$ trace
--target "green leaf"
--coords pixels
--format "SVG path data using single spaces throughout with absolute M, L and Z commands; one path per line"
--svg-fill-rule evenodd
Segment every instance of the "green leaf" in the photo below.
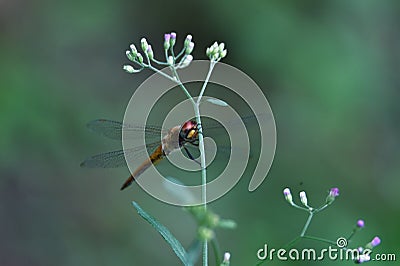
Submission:
M 185 250 L 182 245 L 172 234 L 165 226 L 160 223 L 153 217 L 144 211 L 136 202 L 132 202 L 133 205 L 137 211 L 140 216 L 144 219 L 158 231 L 158 232 L 165 240 L 171 247 L 180 260 L 182 261 L 184 265 L 189 266 L 193 265 L 189 262 L 188 256 Z
M 229 106 L 226 102 L 220 99 L 214 98 L 207 98 L 206 101 L 219 106 L 225 107 Z
M 237 226 L 236 222 L 230 219 L 222 219 L 218 222 L 217 226 L 221 228 L 228 229 L 235 229 Z

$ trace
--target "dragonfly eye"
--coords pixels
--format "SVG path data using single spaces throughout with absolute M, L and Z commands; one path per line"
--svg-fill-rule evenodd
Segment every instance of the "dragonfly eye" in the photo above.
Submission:
M 191 140 L 197 137 L 198 133 L 197 124 L 195 121 L 186 121 L 181 128 L 180 136 L 185 139 L 187 140 Z

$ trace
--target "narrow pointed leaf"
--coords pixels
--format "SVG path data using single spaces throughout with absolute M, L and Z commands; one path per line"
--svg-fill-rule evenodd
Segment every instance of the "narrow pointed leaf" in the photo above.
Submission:
M 214 98 L 207 98 L 206 101 L 219 106 L 225 107 L 229 106 L 226 102 L 220 99 Z
M 158 231 L 158 232 L 165 240 L 171 247 L 175 253 L 185 266 L 190 266 L 193 265 L 189 262 L 187 253 L 186 252 L 182 245 L 172 234 L 166 227 L 159 222 L 153 217 L 144 211 L 136 202 L 132 202 L 133 205 L 140 216 L 144 219 Z

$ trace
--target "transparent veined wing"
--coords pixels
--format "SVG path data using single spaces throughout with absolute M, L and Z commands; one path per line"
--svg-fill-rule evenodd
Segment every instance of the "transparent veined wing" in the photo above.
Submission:
M 81 163 L 81 167 L 96 168 L 115 168 L 125 166 L 126 164 L 124 153 L 126 154 L 126 158 L 129 162 L 140 158 L 141 160 L 147 156 L 147 149 L 150 154 L 156 147 L 160 145 L 160 141 L 124 150 L 118 150 L 99 154 L 89 157 Z M 138 163 L 142 163 L 142 161 L 138 161 Z
M 162 129 L 162 128 L 157 126 L 151 125 L 127 124 L 120 122 L 111 120 L 103 119 L 99 119 L 91 121 L 87 125 L 87 127 L 94 132 L 98 133 L 98 134 L 108 138 L 118 140 L 122 140 L 122 132 L 124 131 L 127 138 L 136 138 L 145 131 L 146 138 L 157 138 L 161 139 L 162 134 L 167 131 Z

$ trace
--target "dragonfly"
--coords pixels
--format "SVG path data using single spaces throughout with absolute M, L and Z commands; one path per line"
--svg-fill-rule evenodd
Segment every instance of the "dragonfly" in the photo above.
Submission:
M 150 167 L 159 163 L 167 156 L 171 153 L 178 150 L 184 150 L 188 158 L 200 164 L 194 157 L 189 149 L 198 148 L 199 142 L 198 138 L 200 126 L 193 120 L 188 120 L 181 125 L 175 126 L 166 130 L 158 126 L 150 125 L 127 124 L 116 121 L 104 119 L 98 119 L 90 122 L 86 125 L 89 129 L 105 137 L 121 141 L 123 130 L 126 138 L 137 138 L 137 134 L 145 132 L 146 138 L 157 140 L 143 145 L 123 150 L 118 150 L 99 154 L 89 157 L 81 163 L 81 167 L 96 168 L 112 168 L 125 166 L 127 161 L 131 161 L 144 158 L 144 160 L 128 178 L 122 185 L 121 190 L 123 190 L 129 186 Z M 220 135 L 222 126 L 219 124 L 208 124 L 205 119 L 207 134 L 216 130 L 217 135 Z M 265 115 L 250 115 L 241 117 L 241 121 L 248 125 L 253 123 L 256 118 L 264 116 Z M 219 145 L 217 149 L 223 153 L 229 153 L 233 148 Z M 229 121 L 233 125 L 240 121 Z M 152 151 L 148 156 L 146 151 Z
M 148 149 L 154 150 L 144 161 L 128 178 L 123 184 L 120 190 L 123 190 L 129 186 L 152 165 L 156 165 L 172 152 L 183 149 L 191 160 L 197 161 L 188 149 L 187 144 L 198 148 L 199 142 L 198 136 L 199 134 L 199 126 L 197 122 L 193 120 L 188 120 L 180 126 L 174 126 L 167 131 L 161 140 L 146 144 L 146 145 L 124 150 L 113 151 L 91 156 L 81 163 L 81 167 L 100 167 L 107 168 L 125 165 L 125 155 L 128 160 L 133 159 Z M 159 128 L 155 126 L 145 126 L 129 125 L 116 121 L 104 119 L 99 119 L 89 122 L 87 125 L 90 129 L 106 137 L 114 139 L 122 139 L 122 131 L 129 132 L 138 132 L 143 131 L 148 135 L 160 137 L 163 131 Z

